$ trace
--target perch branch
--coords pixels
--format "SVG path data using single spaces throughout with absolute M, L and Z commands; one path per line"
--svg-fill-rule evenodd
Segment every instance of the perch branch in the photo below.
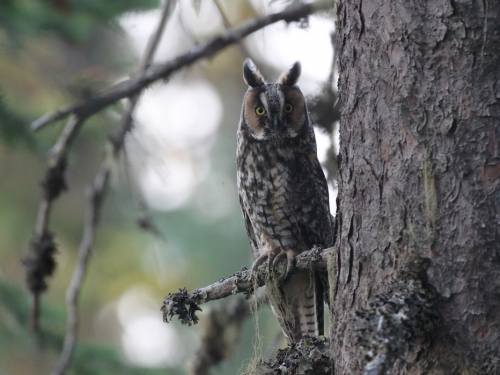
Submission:
M 269 276 L 266 263 L 257 269 L 252 278 L 252 271 L 245 268 L 237 272 L 229 278 L 221 280 L 215 283 L 188 293 L 185 288 L 176 293 L 170 293 L 166 297 L 162 307 L 164 321 L 167 322 L 176 314 L 180 321 L 184 324 L 190 325 L 199 322 L 195 311 L 200 310 L 199 305 L 207 302 L 224 298 L 234 294 L 244 293 L 248 296 L 252 293 L 255 286 L 260 287 L 264 285 Z M 315 249 L 302 253 L 295 258 L 295 266 L 292 273 L 299 271 L 310 270 L 326 270 L 328 259 L 334 252 L 334 247 L 323 250 Z M 276 267 L 272 275 L 279 280 L 284 277 L 285 269 L 280 267 Z
M 208 58 L 228 46 L 239 41 L 250 34 L 269 25 L 280 21 L 291 22 L 299 20 L 315 12 L 332 7 L 332 1 L 321 0 L 314 3 L 290 7 L 281 12 L 273 13 L 248 22 L 242 26 L 211 39 L 193 48 L 187 53 L 167 62 L 149 67 L 143 75 L 131 78 L 114 86 L 82 103 L 73 104 L 57 111 L 44 115 L 32 123 L 32 129 L 38 130 L 45 126 L 65 118 L 71 114 L 75 114 L 80 117 L 88 117 L 123 98 L 134 96 L 157 80 L 166 79 L 173 73 L 182 68 L 190 65 L 202 58 Z
M 58 375 L 65 374 L 71 360 L 75 345 L 78 325 L 78 298 L 86 273 L 88 262 L 94 242 L 95 232 L 108 184 L 113 162 L 123 147 L 126 133 L 130 130 L 132 114 L 138 99 L 137 94 L 129 100 L 124 116 L 111 139 L 111 151 L 105 154 L 88 195 L 89 199 L 87 208 L 82 240 L 80 245 L 76 267 L 66 297 L 68 313 L 67 322 L 67 329 L 61 353 L 53 374 Z M 165 3 L 157 29 L 151 38 L 138 70 L 139 76 L 145 71 L 152 59 L 157 46 L 164 29 L 170 6 L 172 1 L 168 0 Z

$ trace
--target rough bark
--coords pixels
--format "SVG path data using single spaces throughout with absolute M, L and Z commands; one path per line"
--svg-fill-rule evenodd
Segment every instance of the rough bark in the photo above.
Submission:
M 341 114 L 340 135 L 339 205 L 335 297 L 332 307 L 335 323 L 331 332 L 335 374 L 371 373 L 418 374 L 500 374 L 500 188 L 499 140 L 500 136 L 500 5 L 495 1 L 449 0 L 368 0 L 350 1 L 340 0 L 338 6 L 336 49 L 339 59 L 339 87 Z M 381 343 L 388 315 L 410 323 L 409 327 L 387 331 L 387 340 L 394 342 L 395 348 Z M 403 313 L 407 307 L 398 307 L 400 302 L 404 305 L 417 304 L 421 315 L 413 318 Z

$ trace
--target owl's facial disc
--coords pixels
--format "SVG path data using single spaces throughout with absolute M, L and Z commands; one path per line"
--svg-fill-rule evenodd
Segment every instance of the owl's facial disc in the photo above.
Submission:
M 278 84 L 269 84 L 262 88 L 258 88 L 250 90 L 245 99 L 244 117 L 250 134 L 254 139 L 263 140 L 294 138 L 306 123 L 306 112 L 304 99 L 302 94 L 297 87 L 284 87 Z

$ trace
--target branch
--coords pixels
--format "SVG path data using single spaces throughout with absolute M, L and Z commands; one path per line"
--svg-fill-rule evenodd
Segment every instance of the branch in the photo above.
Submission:
M 224 11 L 224 10 L 219 0 L 212 0 L 218 13 L 222 23 L 227 32 L 228 31 L 232 28 L 232 27 L 231 23 L 230 23 L 228 18 Z M 245 46 L 241 43 L 241 39 L 239 42 L 238 40 L 237 46 L 244 58 L 251 56 Z
M 252 277 L 252 271 L 245 268 L 237 272 L 232 276 L 226 279 L 222 279 L 214 284 L 196 290 L 189 294 L 186 289 L 182 289 L 178 292 L 167 295 L 161 309 L 163 313 L 163 320 L 167 322 L 177 315 L 182 324 L 192 325 L 199 321 L 195 311 L 200 311 L 199 305 L 207 302 L 224 298 L 234 294 L 244 293 L 248 296 L 254 292 L 254 288 L 264 286 L 266 281 L 271 277 L 281 281 L 285 274 L 285 267 L 276 267 L 272 274 L 269 274 L 266 264 L 259 266 Z M 328 259 L 334 254 L 334 247 L 322 251 L 318 248 L 302 253 L 295 258 L 295 267 L 292 272 L 311 270 L 326 270 L 328 265 Z
M 52 150 L 42 182 L 42 199 L 40 203 L 34 233 L 31 240 L 30 250 L 27 256 L 23 259 L 23 263 L 26 267 L 28 287 L 32 294 L 31 317 L 31 326 L 34 331 L 39 331 L 40 295 L 46 290 L 47 286 L 46 278 L 52 274 L 55 269 L 56 264 L 54 257 L 56 250 L 56 246 L 53 240 L 53 235 L 49 230 L 50 214 L 54 200 L 67 188 L 64 176 L 67 164 L 67 150 L 77 133 L 83 123 L 83 119 L 72 116 L 69 120 L 63 132 Z
M 202 58 L 208 58 L 228 46 L 239 41 L 254 32 L 279 21 L 291 22 L 296 21 L 318 11 L 327 9 L 333 6 L 331 0 L 321 0 L 314 3 L 290 7 L 281 12 L 270 14 L 251 21 L 242 26 L 211 39 L 195 47 L 187 53 L 167 62 L 149 67 L 142 76 L 133 77 L 110 88 L 85 102 L 71 105 L 41 117 L 32 123 L 32 129 L 38 130 L 45 126 L 65 118 L 71 114 L 75 114 L 80 117 L 88 117 L 123 98 L 134 96 L 157 80 L 166 79 L 173 73 L 182 68 L 190 65 Z
M 89 199 L 87 208 L 82 240 L 80 244 L 77 263 L 66 297 L 68 314 L 67 319 L 67 328 L 62 351 L 53 373 L 55 375 L 62 375 L 66 372 L 71 360 L 76 340 L 78 324 L 78 298 L 86 273 L 88 263 L 94 240 L 96 227 L 98 223 L 103 201 L 106 193 L 114 159 L 119 153 L 123 147 L 126 133 L 131 129 L 131 116 L 139 97 L 133 96 L 128 103 L 125 113 L 111 140 L 111 151 L 105 154 L 88 195 Z M 145 71 L 153 56 L 164 29 L 169 9 L 172 1 L 166 0 L 159 24 L 149 43 L 138 70 L 139 75 Z
M 191 367 L 190 372 L 193 375 L 210 375 L 210 369 L 233 355 L 241 336 L 242 325 L 246 319 L 250 316 L 250 302 L 243 298 L 239 298 L 232 300 L 228 300 L 221 304 L 209 310 L 201 335 L 201 343 L 190 363 Z

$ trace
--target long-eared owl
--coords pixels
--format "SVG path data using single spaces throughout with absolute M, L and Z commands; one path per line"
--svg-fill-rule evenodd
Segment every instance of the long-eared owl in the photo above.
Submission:
M 243 66 L 243 77 L 249 87 L 244 99 L 237 137 L 237 179 L 240 202 L 255 261 L 254 267 L 266 260 L 271 267 L 276 259 L 287 257 L 289 271 L 295 256 L 316 246 L 329 247 L 333 245 L 332 219 L 330 214 L 327 183 L 318 159 L 315 136 L 302 92 L 296 84 L 301 74 L 301 66 L 298 61 L 288 70 L 284 72 L 276 83 L 267 83 L 251 60 L 247 59 Z M 289 275 L 278 291 L 284 304 L 279 304 L 271 298 L 271 304 L 283 331 L 289 342 L 298 342 L 304 335 L 318 336 L 323 334 L 323 284 L 315 272 L 296 272 Z

